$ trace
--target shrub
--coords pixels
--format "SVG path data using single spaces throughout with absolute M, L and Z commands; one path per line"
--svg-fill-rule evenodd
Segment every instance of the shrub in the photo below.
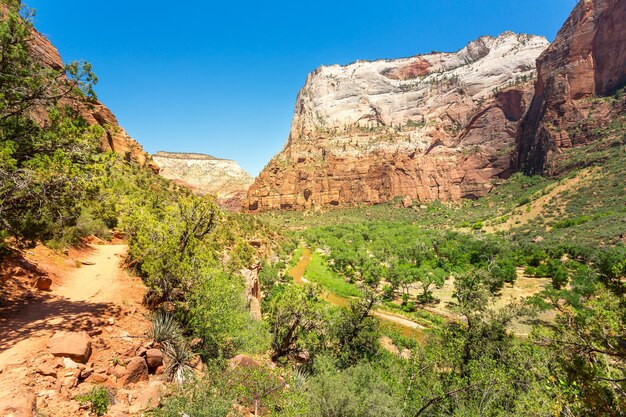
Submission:
M 106 414 L 111 403 L 111 394 L 108 389 L 102 386 L 97 386 L 87 393 L 82 395 L 77 396 L 76 399 L 82 403 L 90 403 L 90 410 L 98 416 L 102 416 Z
M 154 341 L 165 345 L 172 344 L 179 340 L 182 336 L 182 330 L 171 314 L 161 311 L 159 311 L 153 315 L 148 335 Z
M 169 360 L 168 364 L 165 371 L 167 379 L 170 381 L 175 381 L 182 384 L 188 380 L 192 373 L 192 369 L 189 364 L 193 357 L 193 352 L 187 343 L 184 340 L 180 339 L 174 342 L 166 344 L 164 351 Z

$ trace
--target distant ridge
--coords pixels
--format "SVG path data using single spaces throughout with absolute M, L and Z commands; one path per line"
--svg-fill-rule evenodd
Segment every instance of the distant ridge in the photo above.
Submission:
M 237 212 L 242 206 L 242 202 L 253 179 L 236 161 L 218 158 L 208 154 L 159 151 L 153 155 L 153 159 L 160 169 L 160 175 L 201 195 L 215 195 L 222 207 Z

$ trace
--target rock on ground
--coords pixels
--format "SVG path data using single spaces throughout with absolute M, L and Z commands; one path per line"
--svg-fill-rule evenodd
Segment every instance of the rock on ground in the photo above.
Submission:
M 91 339 L 87 332 L 63 332 L 57 332 L 51 339 L 48 346 L 50 351 L 54 356 L 67 357 L 78 363 L 86 363 L 91 355 Z

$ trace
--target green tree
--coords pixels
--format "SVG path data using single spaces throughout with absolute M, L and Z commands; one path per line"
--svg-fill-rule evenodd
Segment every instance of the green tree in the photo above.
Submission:
M 353 301 L 347 309 L 341 309 L 337 318 L 331 329 L 333 335 L 335 353 L 341 367 L 346 367 L 365 359 L 373 358 L 379 352 L 379 328 L 377 319 L 370 315 L 377 303 L 377 298 L 371 290 L 365 291 L 364 298 L 357 301 Z
M 90 128 L 73 113 L 64 106 L 73 102 L 94 99 L 93 85 L 96 81 L 89 64 L 72 63 L 60 68 L 52 68 L 38 61 L 32 48 L 32 12 L 23 8 L 23 18 L 19 13 L 21 7 L 19 2 L 5 2 L 6 11 L 0 18 L 0 119 L 0 229 L 18 238 L 27 240 L 48 239 L 59 234 L 64 227 L 75 223 L 80 214 L 79 205 L 88 193 L 91 180 L 93 159 L 101 131 L 95 128 Z M 35 115 L 40 119 L 39 123 L 34 120 Z
M 308 286 L 304 288 L 293 285 L 289 285 L 272 300 L 267 314 L 272 336 L 272 360 L 274 361 L 291 354 L 296 354 L 320 344 L 320 339 L 324 338 L 326 332 L 322 307 L 322 302 L 318 297 L 318 292 L 314 287 Z

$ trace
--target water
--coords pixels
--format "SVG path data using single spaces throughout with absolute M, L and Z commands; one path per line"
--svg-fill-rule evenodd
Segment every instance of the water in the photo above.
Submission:
M 404 336 L 420 340 L 424 339 L 425 335 L 418 324 L 411 321 L 401 316 L 394 315 L 386 312 L 376 311 L 372 314 L 380 320 L 390 324 Z M 304 276 L 311 259 L 312 254 L 310 248 L 305 248 L 299 261 L 289 272 L 289 274 L 299 286 L 308 283 Z M 351 300 L 332 293 L 328 291 L 324 291 L 321 298 L 333 305 L 345 308 L 349 306 Z

